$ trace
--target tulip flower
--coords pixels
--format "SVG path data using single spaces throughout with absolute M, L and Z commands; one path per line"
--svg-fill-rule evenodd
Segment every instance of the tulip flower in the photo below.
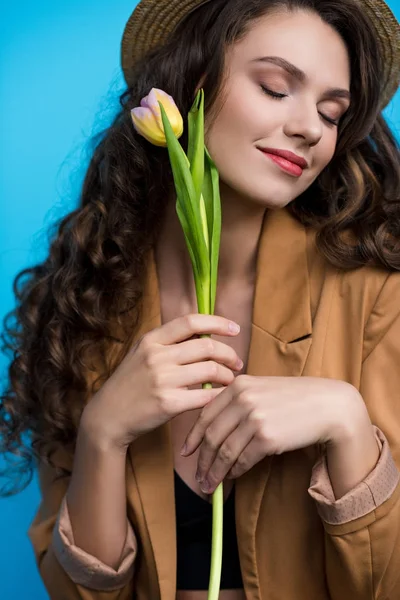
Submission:
M 146 139 L 154 145 L 163 147 L 167 147 L 167 143 L 164 131 L 159 103 L 162 102 L 174 133 L 178 139 L 183 133 L 183 119 L 172 97 L 161 90 L 153 87 L 149 94 L 141 100 L 140 106 L 131 110 L 131 116 L 135 129 Z
M 183 120 L 171 96 L 160 90 L 153 88 L 147 97 L 141 101 L 141 107 L 131 110 L 135 129 L 149 141 L 158 146 L 166 146 L 168 150 L 177 197 L 176 204 L 177 215 L 180 221 L 193 268 L 198 310 L 201 314 L 214 314 L 221 230 L 221 208 L 219 186 L 219 173 L 205 145 L 204 138 L 204 90 L 200 89 L 188 114 L 188 151 L 186 155 L 178 140 L 183 132 Z M 208 600 L 217 600 L 219 596 L 222 562 L 223 508 L 223 484 L 221 483 L 213 493 L 212 502 L 212 544 L 210 577 Z M 204 383 L 202 388 L 212 388 L 212 383 Z M 154 104 L 158 101 L 159 109 Z

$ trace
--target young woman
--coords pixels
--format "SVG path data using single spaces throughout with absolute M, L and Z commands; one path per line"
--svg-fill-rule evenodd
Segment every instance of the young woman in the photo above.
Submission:
M 13 353 L 1 410 L 3 451 L 23 452 L 25 473 L 38 461 L 43 499 L 29 532 L 42 577 L 52 600 L 204 600 L 207 596 L 211 539 L 211 492 L 224 480 L 225 510 L 221 600 L 395 600 L 400 597 L 400 165 L 398 147 L 381 113 L 397 89 L 399 78 L 399 26 L 383 0 L 142 0 L 127 23 L 122 42 L 122 64 L 128 88 L 121 98 L 121 112 L 98 142 L 83 187 L 79 208 L 63 219 L 45 262 L 25 271 L 17 287 L 18 303 L 3 337 Z M 219 170 L 223 218 L 216 315 L 198 315 L 191 267 L 176 213 L 173 182 L 166 149 L 152 146 L 134 130 L 130 112 L 154 86 L 171 94 L 185 118 L 198 89 L 203 86 L 206 100 L 206 144 Z M 32 434 L 32 448 L 22 445 L 24 433 Z M 204 381 L 213 381 L 214 390 L 201 390 Z

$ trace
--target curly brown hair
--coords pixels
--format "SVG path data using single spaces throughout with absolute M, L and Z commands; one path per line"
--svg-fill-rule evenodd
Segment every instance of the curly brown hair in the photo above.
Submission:
M 2 495 L 14 493 L 29 484 L 37 458 L 52 464 L 53 453 L 60 445 L 73 451 L 81 412 L 90 397 L 110 375 L 126 352 L 129 341 L 138 327 L 147 256 L 159 234 L 168 200 L 173 197 L 173 181 L 167 152 L 150 144 L 136 133 L 132 124 L 130 112 L 153 87 L 162 88 L 173 96 L 182 114 L 186 116 L 192 104 L 197 84 L 203 78 L 207 113 L 217 106 L 223 89 L 225 52 L 229 46 L 244 37 L 254 21 L 274 8 L 313 10 L 339 32 L 347 46 L 351 60 L 351 106 L 339 126 L 337 149 L 333 160 L 310 188 L 290 204 L 291 213 L 306 226 L 315 228 L 318 247 L 329 262 L 345 270 L 372 264 L 391 270 L 400 270 L 400 172 L 399 149 L 381 113 L 380 99 L 382 60 L 372 27 L 358 4 L 351 0 L 231 0 L 215 0 L 201 6 L 187 16 L 162 48 L 154 50 L 136 66 L 130 76 L 134 84 L 119 97 L 120 109 L 111 126 L 97 136 L 77 208 L 57 223 L 47 258 L 41 263 L 19 273 L 13 282 L 17 307 L 4 318 L 3 347 L 10 355 L 7 386 L 0 399 L 0 450 L 10 458 L 11 485 L 3 486 Z M 343 233 L 349 231 L 355 234 L 351 241 Z M 181 139 L 183 146 L 187 145 L 186 131 Z

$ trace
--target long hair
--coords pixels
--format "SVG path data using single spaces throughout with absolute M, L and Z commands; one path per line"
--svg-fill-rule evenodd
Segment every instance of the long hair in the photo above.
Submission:
M 309 189 L 289 205 L 292 214 L 307 226 L 315 228 L 318 247 L 329 262 L 344 270 L 374 264 L 393 270 L 400 270 L 400 196 L 399 149 L 380 111 L 382 60 L 372 27 L 358 4 L 350 0 L 214 0 L 197 8 L 181 22 L 163 47 L 153 50 L 129 73 L 133 84 L 119 97 L 120 109 L 111 126 L 97 136 L 76 209 L 64 217 L 55 228 L 47 257 L 44 261 L 19 273 L 14 280 L 16 307 L 4 318 L 3 348 L 10 356 L 7 384 L 0 401 L 0 450 L 12 460 L 10 470 L 12 486 L 3 487 L 3 494 L 14 493 L 29 484 L 37 458 L 53 465 L 52 457 L 60 445 L 73 451 L 80 417 L 85 404 L 111 374 L 126 352 L 127 343 L 139 325 L 147 256 L 160 232 L 168 199 L 173 195 L 173 180 L 167 152 L 150 144 L 136 133 L 129 113 L 154 86 L 172 94 L 184 118 L 192 105 L 197 84 L 202 78 L 206 101 L 205 112 L 211 115 L 223 92 L 226 50 L 245 36 L 255 21 L 274 9 L 315 11 L 342 36 L 350 55 L 352 104 L 339 126 L 337 148 L 332 161 Z M 351 242 L 342 234 L 351 229 L 357 242 Z M 180 141 L 187 147 L 186 131 Z

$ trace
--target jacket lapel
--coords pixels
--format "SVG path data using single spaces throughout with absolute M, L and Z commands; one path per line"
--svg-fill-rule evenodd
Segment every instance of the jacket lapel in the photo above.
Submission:
M 266 213 L 258 250 L 256 280 L 253 307 L 252 329 L 247 370 L 247 374 L 257 376 L 302 376 L 311 345 L 312 323 L 310 302 L 309 275 L 307 263 L 307 235 L 304 227 L 294 219 L 285 208 Z M 272 465 L 272 457 L 267 457 L 236 481 L 236 521 L 239 551 L 246 596 L 252 600 L 259 600 L 261 596 L 257 571 L 256 534 L 260 506 L 266 487 Z
M 252 321 L 252 326 L 247 373 L 256 376 L 302 376 L 311 345 L 312 324 L 310 304 L 309 276 L 307 262 L 307 235 L 304 227 L 295 220 L 285 208 L 266 212 L 259 244 Z M 174 600 L 176 592 L 176 533 L 172 446 L 170 426 L 168 424 L 140 438 L 129 447 L 128 482 L 128 510 L 133 516 L 133 505 L 132 474 L 136 483 L 136 487 L 148 534 L 147 549 L 144 559 L 151 562 L 149 569 L 157 574 L 160 588 L 159 592 L 161 600 Z M 258 514 L 272 464 L 272 458 L 266 458 L 236 481 L 236 520 L 239 550 L 246 594 L 249 600 L 261 599 L 257 571 L 256 537 Z M 135 339 L 161 324 L 159 290 L 154 256 L 151 252 L 140 330 Z

